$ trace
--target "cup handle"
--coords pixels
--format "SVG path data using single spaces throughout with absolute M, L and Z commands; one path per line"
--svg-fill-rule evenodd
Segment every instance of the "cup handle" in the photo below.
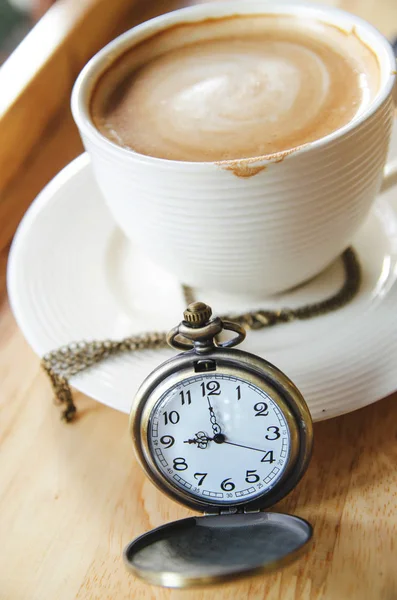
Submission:
M 387 163 L 384 168 L 383 175 L 383 180 L 381 186 L 380 192 L 386 191 L 396 184 L 397 184 L 397 158 L 394 158 Z

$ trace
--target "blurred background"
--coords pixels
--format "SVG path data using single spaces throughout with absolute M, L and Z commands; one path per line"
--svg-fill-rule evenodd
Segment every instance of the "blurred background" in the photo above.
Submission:
M 0 0 L 0 65 L 4 62 L 8 55 L 12 52 L 33 26 L 56 0 Z M 151 4 L 168 4 L 163 2 L 146 2 L 147 8 Z M 391 40 L 397 52 L 397 38 Z M 352 12 L 361 12 L 354 10 L 354 6 L 351 7 Z M 338 2 L 332 2 L 332 4 L 338 4 Z M 397 34 L 397 22 L 396 24 L 396 36 Z M 183 4 L 188 4 L 188 1 Z
M 0 65 L 4 62 L 7 57 L 23 38 L 32 26 L 34 22 L 32 11 L 31 3 L 26 0 L 13 0 L 12 4 L 9 0 L 0 0 Z

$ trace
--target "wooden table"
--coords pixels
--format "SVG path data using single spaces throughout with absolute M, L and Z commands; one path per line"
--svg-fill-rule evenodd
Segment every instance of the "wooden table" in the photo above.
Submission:
M 61 423 L 51 400 L 51 392 L 36 357 L 25 342 L 14 321 L 7 302 L 5 275 L 8 246 L 18 220 L 41 187 L 65 164 L 82 150 L 68 110 L 68 98 L 73 80 L 88 57 L 118 32 L 149 16 L 142 0 L 66 0 L 52 9 L 0 73 L 0 249 L 1 253 L 0 358 L 0 415 L 0 600 L 144 599 L 266 600 L 396 600 L 397 592 L 397 394 L 358 412 L 315 425 L 315 453 L 307 475 L 295 491 L 276 508 L 305 517 L 315 525 L 315 544 L 309 555 L 279 573 L 203 591 L 174 591 L 146 586 L 126 572 L 120 557 L 127 540 L 164 522 L 189 515 L 189 511 L 164 498 L 145 478 L 135 462 L 127 430 L 128 418 L 77 394 L 81 418 L 71 427 Z M 362 15 L 390 36 L 397 33 L 397 3 L 393 0 L 347 0 L 330 2 Z M 178 2 L 152 3 L 151 13 L 173 9 Z

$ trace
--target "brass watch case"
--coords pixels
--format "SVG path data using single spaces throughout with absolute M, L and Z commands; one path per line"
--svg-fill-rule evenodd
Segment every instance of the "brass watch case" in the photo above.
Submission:
M 292 381 L 275 366 L 257 356 L 240 350 L 218 348 L 204 354 L 198 354 L 194 349 L 176 356 L 165 362 L 151 373 L 139 388 L 132 406 L 130 417 L 130 431 L 138 460 L 152 483 L 171 498 L 195 510 L 207 513 L 219 513 L 224 507 L 231 511 L 246 512 L 269 508 L 288 494 L 297 484 L 307 469 L 311 456 L 313 440 L 313 430 L 310 412 L 302 395 Z M 149 449 L 148 434 L 151 415 L 156 404 L 168 389 L 188 378 L 200 374 L 196 369 L 198 361 L 216 361 L 216 372 L 242 378 L 266 392 L 280 407 L 288 423 L 291 437 L 288 463 L 282 476 L 271 489 L 248 501 L 243 499 L 235 504 L 202 501 L 173 485 L 158 469 Z

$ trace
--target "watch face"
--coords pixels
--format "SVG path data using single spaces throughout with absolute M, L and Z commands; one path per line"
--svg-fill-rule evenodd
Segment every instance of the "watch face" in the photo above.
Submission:
M 286 416 L 280 407 L 265 390 L 242 378 L 216 372 L 190 377 L 168 389 L 161 397 L 151 412 L 148 428 L 148 446 L 155 465 L 171 485 L 200 500 L 212 504 L 238 504 L 250 501 L 273 488 L 281 478 L 288 464 L 291 450 L 291 434 Z

